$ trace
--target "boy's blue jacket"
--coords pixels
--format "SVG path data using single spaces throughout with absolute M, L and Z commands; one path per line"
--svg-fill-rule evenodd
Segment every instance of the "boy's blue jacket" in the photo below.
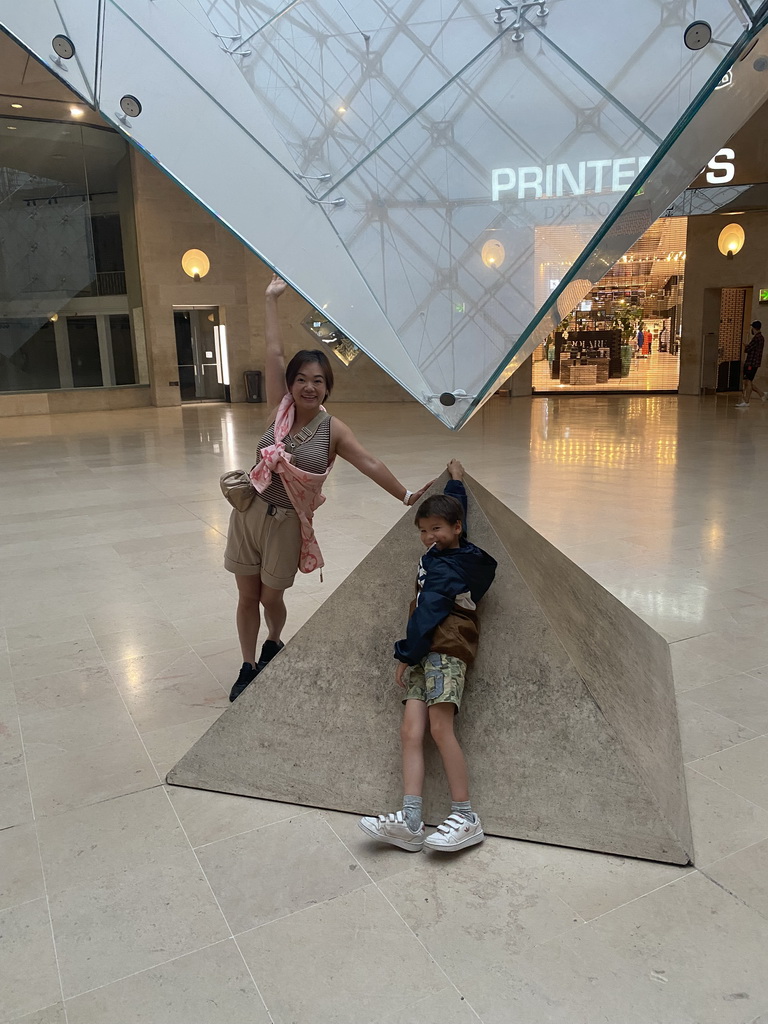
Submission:
M 417 581 L 417 597 L 411 608 L 406 637 L 395 644 L 394 658 L 409 665 L 415 665 L 431 652 L 448 654 L 470 664 L 476 655 L 478 636 L 476 606 L 493 582 L 497 564 L 492 557 L 462 536 L 460 547 L 441 551 L 434 546 L 428 549 L 420 560 Z M 450 480 L 444 491 L 460 500 L 465 510 L 464 523 L 466 527 L 466 496 L 462 482 Z

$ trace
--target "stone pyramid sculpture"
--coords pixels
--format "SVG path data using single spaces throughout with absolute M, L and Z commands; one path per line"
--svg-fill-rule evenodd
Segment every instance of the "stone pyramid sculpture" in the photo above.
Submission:
M 473 801 L 489 834 L 683 864 L 693 857 L 669 649 L 663 638 L 476 482 L 468 478 L 470 537 L 499 561 L 496 581 L 481 605 L 481 650 L 470 675 L 457 727 L 470 765 Z M 168 783 L 359 813 L 378 813 L 396 808 L 401 797 L 399 750 L 400 693 L 394 682 L 393 641 L 403 635 L 420 546 L 409 511 L 289 642 L 284 651 L 169 772 Z M 429 741 L 425 820 L 436 824 L 447 814 L 448 793 L 439 761 Z

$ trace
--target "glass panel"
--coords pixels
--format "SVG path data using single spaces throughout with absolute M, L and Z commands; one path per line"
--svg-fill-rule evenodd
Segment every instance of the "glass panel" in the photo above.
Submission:
M 54 324 L 49 320 L 15 318 L 11 319 L 0 319 L 0 391 L 27 391 L 59 389 L 60 383 Z
M 100 0 L 36 0 L 29 2 L 14 0 L 0 0 L 0 27 L 15 38 L 41 61 L 58 78 L 90 102 L 94 102 L 96 89 L 97 42 Z M 54 48 L 52 40 L 61 33 L 74 44 L 74 55 L 64 59 Z
M 114 381 L 116 385 L 127 385 L 136 383 L 135 357 L 129 315 L 109 315 L 109 322 L 111 349 L 114 372 Z
M 40 352 L 38 342 L 33 340 L 44 325 L 71 311 L 70 302 L 108 294 L 125 294 L 125 277 L 118 209 L 118 165 L 127 156 L 127 144 L 114 132 L 70 123 L 61 124 L 18 117 L 0 118 L 0 135 L 3 145 L 0 157 L 0 316 L 5 327 L 2 345 L 4 358 L 23 371 L 5 375 L 5 390 L 37 390 L 71 386 L 66 367 L 54 372 L 48 362 L 41 362 L 39 372 L 26 356 L 30 351 Z M 66 336 L 61 332 L 60 358 L 66 355 Z M 55 360 L 56 346 L 50 346 L 51 359 Z M 42 332 L 53 337 L 54 327 Z
M 646 0 L 611 6 L 600 0 L 552 1 L 546 19 L 534 4 L 516 25 L 511 11 L 497 27 L 492 10 L 464 0 L 414 0 L 403 7 L 369 0 L 308 0 L 274 6 L 258 0 L 166 0 L 160 5 L 107 0 L 104 7 L 99 108 L 296 287 L 325 316 L 451 427 L 463 423 L 491 389 L 526 357 L 669 205 L 765 96 L 764 59 L 736 60 L 764 23 L 748 23 L 750 8 L 733 0 Z M 710 21 L 715 39 L 701 50 L 686 50 L 682 32 L 694 18 Z M 732 64 L 732 83 L 712 96 L 691 128 L 680 134 Z M 144 106 L 138 117 L 123 117 L 119 103 L 126 94 L 137 96 Z M 330 180 L 298 181 L 296 174 L 330 174 Z M 445 408 L 436 398 L 445 389 L 454 405 Z M 320 209 L 310 201 L 345 200 Z M 0 0 L 0 11 L 13 10 L 12 0 Z M 65 14 L 77 0 L 59 1 Z
M 100 351 L 96 317 L 67 318 L 67 326 L 74 387 L 101 387 L 103 383 Z

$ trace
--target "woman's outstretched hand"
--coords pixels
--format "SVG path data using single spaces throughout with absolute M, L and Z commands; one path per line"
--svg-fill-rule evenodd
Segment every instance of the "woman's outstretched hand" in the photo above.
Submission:
M 433 480 L 427 483 L 420 489 L 412 493 L 409 499 L 408 504 L 409 507 L 415 505 L 421 498 L 426 491 L 432 486 L 435 481 Z
M 286 282 L 276 274 L 273 274 L 272 278 L 266 290 L 266 296 L 277 298 L 286 290 L 288 286 Z

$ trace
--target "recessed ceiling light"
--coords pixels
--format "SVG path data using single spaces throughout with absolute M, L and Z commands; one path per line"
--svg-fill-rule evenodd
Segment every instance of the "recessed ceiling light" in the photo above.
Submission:
M 16 130 L 18 129 L 14 126 L 6 125 L 7 130 Z
M 14 109 L 22 109 L 22 104 L 18 103 L 10 103 L 12 104 L 10 106 Z
M 85 113 L 84 109 L 80 107 L 72 106 L 70 108 L 70 112 L 73 117 L 81 117 Z

